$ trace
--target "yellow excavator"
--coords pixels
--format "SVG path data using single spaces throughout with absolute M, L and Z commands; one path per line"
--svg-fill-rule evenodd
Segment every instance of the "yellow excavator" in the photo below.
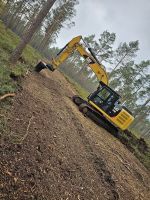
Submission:
M 76 51 L 78 51 L 81 56 L 85 59 L 89 66 L 96 75 L 99 81 L 99 85 L 96 91 L 92 93 L 87 97 L 88 101 L 84 99 L 77 95 L 73 96 L 73 100 L 76 105 L 79 106 L 79 110 L 86 116 L 87 116 L 107 130 L 113 134 L 117 133 L 119 129 L 126 130 L 132 122 L 133 122 L 134 118 L 132 114 L 126 107 L 121 104 L 121 96 L 116 92 L 108 86 L 108 76 L 104 68 L 100 62 L 99 62 L 91 48 L 86 46 L 87 45 L 82 38 L 82 35 L 74 38 L 62 48 L 55 58 L 52 58 L 49 64 L 42 62 L 38 63 L 35 68 L 36 73 L 41 71 L 41 70 L 46 68 L 53 71 L 59 67 L 70 55 Z

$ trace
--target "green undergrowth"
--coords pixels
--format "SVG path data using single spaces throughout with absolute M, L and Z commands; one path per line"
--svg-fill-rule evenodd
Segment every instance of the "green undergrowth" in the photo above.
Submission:
M 41 59 L 41 55 L 34 49 L 30 46 L 28 45 L 24 51 L 19 61 L 15 67 L 11 67 L 10 63 L 9 62 L 9 57 L 12 52 L 15 48 L 18 43 L 19 43 L 20 39 L 17 35 L 10 30 L 5 28 L 5 26 L 0 20 L 0 95 L 2 95 L 8 93 L 15 92 L 19 83 L 15 82 L 13 78 L 24 76 L 27 70 L 32 69 L 38 61 L 39 60 Z
M 141 162 L 141 164 L 142 162 L 144 166 L 149 170 L 150 170 L 150 150 L 145 153 L 144 154 L 139 151 L 139 149 L 135 148 L 134 154 Z
M 126 131 L 121 131 L 117 137 L 128 149 L 130 151 L 142 162 L 147 169 L 150 169 L 150 148 L 148 143 L 142 138 L 138 137 L 132 132 L 128 130 L 124 130 Z
M 80 85 L 68 76 L 67 75 L 63 73 L 63 74 L 68 82 L 71 83 L 71 84 L 77 92 L 83 99 L 87 99 L 88 95 L 89 97 L 89 92 L 86 90 Z

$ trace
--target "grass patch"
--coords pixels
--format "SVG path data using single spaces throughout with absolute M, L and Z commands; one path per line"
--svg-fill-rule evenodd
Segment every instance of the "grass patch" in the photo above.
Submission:
M 86 100 L 90 93 L 87 91 L 80 85 L 68 76 L 67 75 L 63 73 L 66 79 L 70 84 L 71 82 L 71 84 L 77 92 L 82 98 Z
M 7 117 L 11 107 L 12 101 L 12 99 L 10 98 L 8 98 L 4 101 L 0 101 L 0 138 L 1 140 L 2 136 L 6 136 L 6 137 L 10 134 L 10 130 L 8 130 L 7 123 L 7 119 L 8 121 Z
M 17 87 L 16 82 L 13 81 L 10 76 L 11 71 L 10 70 L 6 65 L 1 62 L 0 63 L 0 95 L 2 95 L 6 93 L 8 93 L 15 92 L 16 88 Z
M 143 163 L 144 166 L 149 170 L 150 170 L 150 150 L 144 154 L 140 152 L 136 147 L 135 150 L 134 155 L 139 159 L 141 163 Z
M 24 51 L 22 57 L 23 63 L 19 62 L 17 64 L 14 68 L 12 68 L 8 60 L 10 55 L 15 48 L 18 43 L 19 43 L 20 39 L 17 35 L 10 30 L 5 28 L 5 25 L 0 20 L 0 95 L 11 92 L 15 92 L 16 91 L 18 87 L 18 83 L 16 83 L 13 79 L 12 81 L 11 75 L 13 75 L 17 77 L 24 76 L 25 72 L 29 69 L 32 69 L 35 65 L 42 57 L 38 52 L 29 45 L 28 44 Z
M 127 148 L 130 151 L 134 154 L 147 169 L 150 169 L 150 148 L 148 143 L 142 138 L 136 136 L 135 134 L 128 130 L 124 130 L 126 131 L 120 131 L 120 133 L 117 137 Z

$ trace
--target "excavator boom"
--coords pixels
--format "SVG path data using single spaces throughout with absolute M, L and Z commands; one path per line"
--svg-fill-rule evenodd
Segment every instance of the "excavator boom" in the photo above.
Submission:
M 82 39 L 82 36 L 78 36 L 74 38 L 62 48 L 55 58 L 52 58 L 51 62 L 50 60 L 50 64 L 52 68 L 52 70 L 53 70 L 57 69 L 70 55 L 76 51 L 78 51 L 81 56 L 86 60 L 89 66 L 96 75 L 98 79 L 98 80 L 104 82 L 107 86 L 108 84 L 108 79 L 107 74 L 103 67 L 94 56 L 93 57 L 91 53 L 88 53 L 88 52 L 84 46 L 80 43 Z M 88 48 L 89 52 L 90 51 L 92 50 Z M 50 67 L 48 64 L 47 67 L 49 66 Z

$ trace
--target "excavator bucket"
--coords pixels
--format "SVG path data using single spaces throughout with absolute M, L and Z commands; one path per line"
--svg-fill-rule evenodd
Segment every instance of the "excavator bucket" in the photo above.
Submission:
M 44 62 L 39 62 L 35 67 L 35 71 L 38 72 L 39 72 L 44 69 L 47 68 L 51 71 L 55 71 L 54 70 L 53 66 L 49 64 L 45 64 Z
M 35 67 L 35 71 L 38 72 L 42 71 L 41 70 L 46 68 L 46 66 L 43 62 L 39 62 Z

